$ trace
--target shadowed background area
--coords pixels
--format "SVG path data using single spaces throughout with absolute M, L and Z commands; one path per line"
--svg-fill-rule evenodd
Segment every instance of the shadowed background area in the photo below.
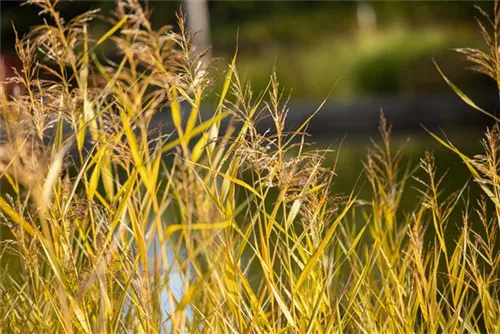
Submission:
M 204 8 L 185 1 L 151 1 L 147 4 L 152 13 L 153 27 L 175 22 L 175 14 L 181 6 L 194 30 L 200 28 L 199 19 L 205 17 L 203 24 L 209 27 L 205 33 L 199 33 L 197 42 L 200 49 L 209 43 L 212 45 L 211 55 L 215 62 L 213 76 L 217 83 L 223 81 L 223 71 L 234 54 L 238 49 L 238 68 L 243 78 L 250 81 L 255 92 L 265 89 L 271 71 L 276 68 L 281 86 L 291 93 L 288 127 L 295 128 L 327 97 L 325 105 L 307 129 L 319 147 L 344 140 L 344 152 L 377 135 L 377 124 L 381 108 L 393 128 L 394 134 L 402 140 L 411 137 L 414 147 L 423 147 L 420 143 L 428 141 L 428 134 L 422 129 L 444 130 L 450 135 L 459 137 L 468 147 L 478 147 L 478 136 L 489 122 L 488 118 L 472 110 L 455 95 L 442 79 L 433 62 L 437 63 L 451 80 L 473 97 L 480 106 L 496 115 L 498 107 L 498 96 L 494 82 L 485 76 L 463 69 L 468 65 L 452 48 L 468 46 L 481 47 L 482 41 L 474 17 L 480 14 L 475 7 L 479 2 L 462 1 L 456 2 L 421 1 L 415 2 L 371 1 L 196 1 L 205 4 Z M 1 1 L 1 39 L 3 71 L 9 73 L 9 68 L 17 64 L 13 49 L 15 37 L 12 22 L 21 37 L 31 26 L 42 23 L 34 6 L 20 6 L 20 1 Z M 70 18 L 92 8 L 99 8 L 105 21 L 113 7 L 113 1 L 63 1 L 59 8 L 63 17 Z M 212 114 L 220 88 L 216 86 L 204 106 L 207 116 Z M 102 34 L 106 28 L 96 23 L 91 28 L 96 36 Z M 167 131 L 173 128 L 168 119 L 160 117 L 158 121 Z M 101 56 L 114 58 L 114 50 L 108 47 Z M 264 119 L 259 126 L 264 132 L 269 126 L 269 120 Z M 483 2 L 483 7 L 493 6 Z
M 428 93 L 447 90 L 431 62 L 433 57 L 457 83 L 467 87 L 481 88 L 488 85 L 487 81 L 470 73 L 462 71 L 465 63 L 449 49 L 466 46 L 473 47 L 481 45 L 481 38 L 477 30 L 474 18 L 479 12 L 474 8 L 477 2 L 449 2 L 421 1 L 415 2 L 323 1 L 209 1 L 207 7 L 209 34 L 202 35 L 213 44 L 213 56 L 226 62 L 232 57 L 238 44 L 239 70 L 251 80 L 256 90 L 263 89 L 267 83 L 270 71 L 276 65 L 281 84 L 292 90 L 294 99 L 322 99 L 331 92 L 331 98 L 352 101 L 366 96 Z M 34 6 L 20 6 L 21 1 L 1 1 L 2 52 L 12 51 L 14 39 L 13 22 L 21 37 L 31 26 L 42 23 Z M 153 27 L 175 22 L 175 12 L 181 7 L 198 22 L 200 16 L 189 2 L 175 1 L 151 1 L 147 3 L 151 10 Z M 101 15 L 106 18 L 113 7 L 113 1 L 63 1 L 60 5 L 60 11 L 63 17 L 71 18 L 91 8 L 101 8 Z M 104 27 L 95 24 L 96 31 Z M 201 25 L 194 24 L 195 29 Z

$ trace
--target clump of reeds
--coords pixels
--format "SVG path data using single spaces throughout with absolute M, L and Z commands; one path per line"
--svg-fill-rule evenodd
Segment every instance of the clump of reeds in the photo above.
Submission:
M 185 29 L 183 16 L 179 15 L 178 30 L 166 27 L 153 31 L 146 12 L 137 0 L 118 1 L 110 29 L 103 36 L 89 37 L 88 25 L 99 13 L 92 11 L 66 22 L 58 13 L 56 1 L 29 1 L 55 24 L 43 23 L 15 44 L 23 66 L 9 82 L 20 87 L 16 96 L 2 96 L 1 174 L 3 185 L 0 200 L 2 228 L 0 294 L 0 331 L 7 333 L 128 333 L 207 332 L 213 333 L 468 332 L 498 333 L 500 324 L 498 234 L 500 211 L 498 160 L 499 133 L 497 127 L 487 131 L 484 154 L 470 159 L 447 141 L 433 135 L 461 157 L 486 196 L 480 199 L 466 198 L 465 187 L 443 199 L 440 174 L 430 153 L 420 161 L 425 177 L 415 178 L 418 185 L 413 191 L 406 186 L 415 175 L 401 164 L 402 150 L 394 150 L 390 142 L 390 125 L 381 117 L 382 143 L 374 145 L 365 162 L 366 178 L 373 192 L 369 198 L 358 198 L 354 184 L 352 194 L 341 196 L 334 194 L 335 166 L 325 166 L 326 151 L 313 151 L 305 144 L 305 131 L 312 116 L 294 131 L 286 131 L 287 102 L 274 74 L 266 91 L 254 95 L 250 86 L 240 82 L 234 59 L 230 64 L 213 115 L 199 114 L 208 87 L 213 86 L 209 64 L 199 50 L 193 50 L 191 33 Z M 155 126 L 157 113 L 165 113 L 175 130 L 164 134 Z M 112 60 L 100 57 L 99 49 L 105 42 L 113 44 L 121 58 Z M 274 126 L 265 133 L 258 133 L 254 124 L 263 116 L 272 118 Z M 416 199 L 411 212 L 401 210 L 401 197 L 409 191 Z M 452 239 L 448 233 L 451 224 L 460 224 L 460 234 Z M 452 222 L 452 212 L 462 210 L 462 220 Z M 222 120 L 232 119 L 222 132 Z

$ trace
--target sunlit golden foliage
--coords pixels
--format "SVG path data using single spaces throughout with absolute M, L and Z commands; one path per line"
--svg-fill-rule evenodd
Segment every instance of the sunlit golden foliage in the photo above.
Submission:
M 375 142 L 364 163 L 366 185 L 372 188 L 369 198 L 360 198 L 356 184 L 350 194 L 335 195 L 336 167 L 327 165 L 325 157 L 332 152 L 312 150 L 306 143 L 307 125 L 315 113 L 293 131 L 286 130 L 287 102 L 273 73 L 266 91 L 256 94 L 238 76 L 235 57 L 229 66 L 212 116 L 199 113 L 207 88 L 212 87 L 211 66 L 203 50 L 195 50 L 181 13 L 176 30 L 167 26 L 154 31 L 149 22 L 149 14 L 137 0 L 118 1 L 109 30 L 102 36 L 88 36 L 88 24 L 99 16 L 95 10 L 66 22 L 59 14 L 56 1 L 28 1 L 51 19 L 15 43 L 23 67 L 7 82 L 20 87 L 15 96 L 1 96 L 2 133 L 0 171 L 4 188 L 0 198 L 2 234 L 0 253 L 0 331 L 7 333 L 320 333 L 465 333 L 500 332 L 500 321 L 498 228 L 500 223 L 499 134 L 497 125 L 486 132 L 483 154 L 468 158 L 446 139 L 430 134 L 460 156 L 486 196 L 469 199 L 466 185 L 445 198 L 440 190 L 444 175 L 436 169 L 431 152 L 422 157 L 420 177 L 402 161 L 403 150 L 393 149 L 390 140 L 391 129 L 382 115 L 380 123 L 381 143 Z M 477 65 L 487 64 L 483 71 L 497 80 L 494 57 L 463 50 Z M 120 59 L 102 59 L 98 48 L 111 42 Z M 255 129 L 260 118 L 269 117 L 274 125 L 263 134 Z M 172 133 L 163 133 L 157 122 L 160 113 L 172 123 Z M 412 210 L 402 211 L 401 202 L 406 193 L 414 198 Z M 463 100 L 479 108 L 445 77 Z M 458 224 L 460 232 L 454 236 L 449 232 Z M 495 44 L 499 27 L 494 23 Z M 418 185 L 412 189 L 407 186 L 410 181 Z

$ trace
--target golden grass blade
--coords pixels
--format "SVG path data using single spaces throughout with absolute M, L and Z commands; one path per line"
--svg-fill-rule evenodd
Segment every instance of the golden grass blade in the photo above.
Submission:
M 199 113 L 199 108 L 201 101 L 201 97 L 198 93 L 195 98 L 194 104 L 192 107 L 186 126 L 186 133 L 190 133 L 193 129 L 198 119 Z
M 241 180 L 224 173 L 218 171 L 206 166 L 204 166 L 200 164 L 189 161 L 186 162 L 193 165 L 194 165 L 203 169 L 205 169 L 222 177 L 226 180 L 243 187 L 248 190 L 255 195 L 260 199 L 264 199 L 262 195 L 253 187 L 247 183 Z
M 119 21 L 102 36 L 101 37 L 96 43 L 95 45 L 98 46 L 104 42 L 105 41 L 122 27 L 126 22 L 128 20 L 128 16 L 125 16 Z
M 496 121 L 496 122 L 500 122 L 500 119 L 494 115 L 486 111 L 478 106 L 461 90 L 452 82 L 445 76 L 441 69 L 434 60 L 434 63 L 441 76 L 450 87 L 463 101 L 474 109 L 490 117 Z
M 459 151 L 456 147 L 449 142 L 446 142 L 438 136 L 430 131 L 424 128 L 428 133 L 442 145 L 458 155 L 460 157 L 476 180 L 480 180 L 481 176 L 471 163 L 471 159 L 464 154 Z M 481 188 L 488 196 L 491 199 L 495 202 L 497 202 L 497 197 L 486 185 L 481 182 L 478 182 Z
M 354 203 L 357 197 L 352 197 L 352 193 L 351 196 L 348 200 L 343 210 L 334 221 L 326 233 L 320 244 L 311 257 L 309 261 L 304 269 L 299 276 L 295 285 L 296 292 L 300 288 L 301 284 L 305 281 L 318 262 L 319 258 L 324 254 L 325 250 L 334 234 L 338 225 L 345 216 L 349 211 L 351 207 Z
M 165 152 L 169 151 L 182 143 L 183 140 L 189 140 L 193 137 L 199 134 L 206 130 L 215 123 L 223 119 L 229 115 L 229 112 L 226 111 L 217 116 L 214 117 L 204 122 L 196 127 L 188 134 L 187 134 L 182 138 L 178 138 L 167 143 L 162 147 L 161 152 Z
M 206 231 L 214 229 L 223 229 L 227 228 L 231 226 L 231 219 L 226 221 L 211 223 L 198 223 L 189 225 L 181 224 L 169 225 L 165 231 L 164 239 L 167 240 L 169 236 L 178 231 L 194 231 L 198 230 L 202 231 Z
M 24 220 L 17 212 L 17 211 L 8 204 L 3 197 L 0 197 L 0 207 L 5 214 L 17 224 L 25 231 L 33 237 L 44 240 L 44 237 L 37 231 L 36 227 L 31 226 L 31 224 Z M 43 242 L 47 242 L 46 240 Z

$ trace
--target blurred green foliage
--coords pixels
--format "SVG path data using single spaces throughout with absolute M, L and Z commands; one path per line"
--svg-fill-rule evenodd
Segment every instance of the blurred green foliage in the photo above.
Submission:
M 358 2 L 354 1 L 209 1 L 210 21 L 217 48 L 227 52 L 234 52 L 235 30 L 240 29 L 240 46 L 250 48 L 254 45 L 302 43 L 304 38 L 311 43 L 333 34 L 350 34 L 357 28 L 356 11 Z M 481 3 L 477 1 L 443 2 L 439 1 L 398 2 L 391 1 L 376 1 L 370 2 L 375 10 L 379 27 L 383 28 L 396 25 L 402 25 L 412 28 L 419 28 L 431 25 L 470 24 L 474 22 L 474 5 Z M 20 6 L 21 1 L 1 1 L 1 21 L 2 37 L 7 37 L 11 37 L 11 23 L 14 22 L 20 34 L 25 32 L 34 24 L 40 23 L 36 7 Z M 79 1 L 62 1 L 59 6 L 62 16 L 67 17 L 75 16 L 91 8 L 100 8 L 102 16 L 107 17 L 113 6 L 113 1 Z M 145 1 L 151 10 L 153 27 L 175 21 L 175 11 L 182 6 L 183 1 Z M 1 43 L 6 46 L 12 46 L 3 38 Z
M 390 95 L 405 93 L 422 93 L 446 90 L 446 86 L 435 69 L 432 60 L 436 59 L 456 81 L 461 87 L 481 87 L 486 80 L 475 73 L 461 70 L 465 65 L 460 56 L 450 49 L 467 43 L 476 46 L 480 41 L 477 36 L 465 27 L 461 29 L 441 29 L 432 27 L 418 31 L 397 27 L 378 31 L 367 36 L 357 35 L 350 38 L 332 36 L 310 46 L 298 46 L 294 48 L 276 47 L 256 56 L 243 52 L 239 52 L 239 64 L 245 77 L 250 79 L 257 91 L 267 83 L 269 72 L 276 63 L 281 85 L 293 90 L 293 97 L 298 98 L 324 99 L 334 87 L 331 97 L 340 98 L 354 98 L 359 95 L 379 94 Z
M 449 49 L 466 45 L 476 46 L 480 40 L 474 20 L 476 1 L 447 2 L 435 1 L 402 2 L 388 1 L 371 1 L 377 20 L 377 29 L 369 33 L 359 31 L 357 19 L 357 7 L 359 3 L 355 1 L 210 1 L 209 6 L 214 56 L 226 60 L 230 59 L 238 46 L 238 63 L 243 76 L 251 80 L 256 90 L 263 89 L 268 81 L 268 74 L 275 64 L 279 64 L 277 71 L 282 85 L 293 90 L 294 98 L 324 98 L 335 85 L 332 96 L 338 98 L 353 98 L 362 94 L 395 94 L 434 91 L 446 89 L 433 67 L 432 58 L 443 59 L 447 66 L 446 71 L 459 84 L 481 87 L 480 77 L 461 71 L 465 64 Z M 19 1 L 2 1 L 2 49 L 13 46 L 13 32 L 11 22 L 15 23 L 20 36 L 39 20 L 36 7 L 30 6 L 19 7 Z M 182 1 L 151 1 L 147 4 L 151 10 L 153 26 L 157 27 L 168 22 L 175 22 L 175 10 L 182 6 Z M 59 8 L 64 17 L 74 16 L 89 8 L 101 8 L 101 15 L 108 20 L 113 1 L 64 1 Z
M 213 24 L 218 26 L 230 23 L 241 23 L 248 20 L 254 20 L 264 16 L 285 14 L 317 9 L 340 13 L 346 13 L 354 11 L 359 2 L 358 0 L 254 0 L 250 1 L 234 0 L 209 0 L 212 15 L 214 19 Z M 367 1 L 372 3 L 382 22 L 404 21 L 416 24 L 427 22 L 432 19 L 447 20 L 468 20 L 474 16 L 473 6 L 477 5 L 488 9 L 493 2 L 486 0 L 450 0 L 436 1 L 424 0 L 420 1 L 402 0 L 400 1 Z

